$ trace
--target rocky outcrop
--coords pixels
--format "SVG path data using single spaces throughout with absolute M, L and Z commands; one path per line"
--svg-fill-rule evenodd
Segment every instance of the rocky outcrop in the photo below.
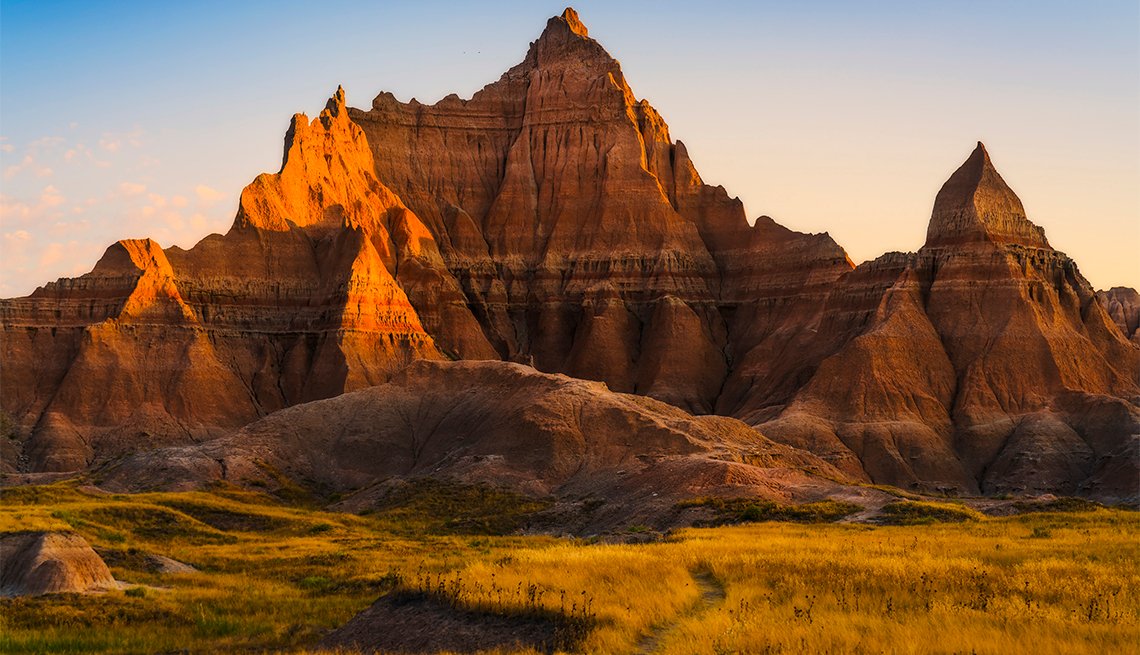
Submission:
M 1032 248 L 1049 248 L 1044 231 L 1028 220 L 1020 200 L 1008 186 L 994 167 L 983 144 L 979 142 L 972 154 L 942 187 L 936 198 L 934 211 L 928 227 L 926 247 L 930 248 L 982 242 L 1017 245 Z
M 768 369 L 767 357 L 809 326 L 828 284 L 852 266 L 830 237 L 794 234 L 765 219 L 750 228 L 738 201 L 701 181 L 683 144 L 672 142 L 663 119 L 647 102 L 636 100 L 618 65 L 569 11 L 552 20 L 521 63 L 468 101 L 449 96 L 432 107 L 379 95 L 368 113 L 348 109 L 340 89 L 315 121 L 295 115 L 287 136 L 281 172 L 259 177 L 243 191 L 235 223 L 226 235 L 210 235 L 188 252 L 147 242 L 116 244 L 92 274 L 47 285 L 28 298 L 3 301 L 5 409 L 17 419 L 26 441 L 24 456 L 33 470 L 73 470 L 132 449 L 213 437 L 279 408 L 381 382 L 411 359 L 447 356 L 467 359 L 502 358 L 604 382 L 614 390 L 644 393 L 697 412 L 713 412 L 735 361 L 755 351 L 733 385 L 740 393 Z M 784 399 L 804 372 L 799 360 L 784 360 L 777 374 L 786 380 L 773 394 Z
M 54 593 L 85 593 L 118 588 L 108 567 L 82 536 L 72 533 L 47 532 L 19 532 L 0 535 L 0 596 L 33 596 Z
M 358 488 L 387 477 L 447 473 L 463 479 L 517 487 L 532 494 L 584 493 L 608 475 L 611 485 L 620 477 L 674 476 L 675 480 L 649 491 L 695 493 L 710 487 L 747 481 L 764 486 L 763 475 L 748 475 L 758 467 L 797 469 L 841 479 L 842 475 L 812 455 L 773 443 L 735 419 L 715 416 L 693 416 L 673 406 L 641 396 L 615 393 L 601 383 L 535 371 L 530 366 L 501 362 L 442 362 L 418 361 L 398 372 L 389 383 L 282 410 L 255 422 L 230 436 L 200 444 L 138 454 L 109 470 L 104 488 L 181 488 L 202 486 L 218 480 L 245 483 L 274 484 L 268 471 L 277 471 L 335 492 Z M 702 476 L 673 475 L 681 469 L 705 470 Z
M 1126 287 L 1114 287 L 1106 291 L 1097 291 L 1097 298 L 1101 305 L 1115 324 L 1125 336 L 1135 343 L 1140 344 L 1140 294 L 1134 289 Z

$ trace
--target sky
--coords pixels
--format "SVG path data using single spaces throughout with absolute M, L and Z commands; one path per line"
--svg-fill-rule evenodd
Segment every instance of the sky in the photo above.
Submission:
M 935 193 L 979 141 L 1054 247 L 1071 255 L 1096 288 L 1140 284 L 1140 2 L 1120 1 L 788 2 L 578 2 L 573 4 L 590 31 L 619 61 L 636 95 L 651 102 L 686 146 L 704 180 L 740 197 L 750 218 L 766 214 L 796 231 L 829 232 L 856 262 L 921 247 Z M 381 90 L 431 103 L 454 91 L 466 98 L 521 60 L 549 17 L 562 13 L 564 2 L 350 2 L 343 0 L 213 2 L 0 0 L 0 297 L 22 296 L 48 281 L 89 271 L 108 245 L 119 239 L 147 237 L 184 248 L 231 225 L 241 189 L 259 173 L 279 170 L 283 136 L 294 112 L 316 115 L 339 83 L 344 85 L 350 105 L 366 108 Z

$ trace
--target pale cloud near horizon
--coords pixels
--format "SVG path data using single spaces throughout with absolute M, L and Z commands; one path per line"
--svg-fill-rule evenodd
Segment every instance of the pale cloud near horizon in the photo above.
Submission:
M 133 148 L 140 148 L 143 144 L 143 133 L 141 129 L 136 128 L 129 132 L 123 133 L 104 132 L 98 143 L 99 147 L 106 151 L 114 153 L 119 151 L 125 146 L 129 146 Z
M 195 189 L 195 193 L 201 202 L 207 206 L 212 205 L 226 197 L 226 195 L 206 185 L 198 185 Z
M 24 296 L 38 286 L 61 277 L 73 277 L 89 272 L 107 247 L 119 239 L 152 237 L 163 246 L 190 247 L 212 231 L 224 231 L 232 219 L 232 208 L 225 203 L 237 199 L 204 183 L 157 185 L 146 171 L 159 165 L 159 161 L 143 151 L 142 131 L 137 130 L 123 134 L 105 133 L 99 143 L 101 157 L 83 141 L 54 136 L 36 139 L 21 147 L 6 138 L 0 139 L 4 186 L 0 198 L 0 297 Z M 52 175 L 53 168 L 73 171 L 66 176 Z
M 118 187 L 120 192 L 125 196 L 129 197 L 142 195 L 147 189 L 146 185 L 137 183 L 127 182 L 121 182 Z
M 11 179 L 26 171 L 39 178 L 49 177 L 54 174 L 54 170 L 50 167 L 44 166 L 37 161 L 36 155 L 28 152 L 19 163 L 4 167 L 4 179 Z

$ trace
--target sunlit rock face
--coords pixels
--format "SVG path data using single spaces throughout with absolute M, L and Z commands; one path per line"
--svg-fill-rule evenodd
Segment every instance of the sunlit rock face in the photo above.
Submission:
M 502 359 L 604 383 L 612 390 L 647 395 L 690 411 L 738 417 L 775 439 L 810 450 L 856 479 L 969 493 L 1047 491 L 1135 499 L 1140 428 L 1140 352 L 1135 291 L 1118 289 L 1096 295 L 1068 257 L 1052 249 L 980 145 L 936 196 L 925 245 L 916 253 L 889 253 L 857 267 L 827 234 L 797 234 L 763 215 L 750 224 L 738 199 L 702 180 L 688 152 L 650 103 L 636 98 L 617 61 L 593 40 L 573 9 L 551 20 L 520 63 L 467 100 L 451 95 L 430 106 L 380 93 L 367 111 L 349 108 L 340 89 L 317 119 L 293 118 L 280 173 L 260 176 L 244 190 L 233 227 L 185 251 L 144 240 L 115 243 L 89 275 L 48 284 L 27 298 L 3 300 L 3 405 L 21 436 L 17 457 L 4 457 L 7 470 L 74 470 L 123 452 L 222 435 L 280 408 L 383 382 L 416 359 Z
M 90 274 L 45 285 L 26 298 L 2 301 L 4 409 L 28 436 L 19 464 L 34 470 L 63 471 L 80 469 L 96 460 L 134 450 L 219 435 L 282 407 L 378 383 L 412 359 L 441 357 L 411 301 L 423 286 L 445 287 L 450 280 L 428 229 L 374 176 L 371 152 L 360 129 L 349 120 L 340 90 L 316 120 L 295 116 L 286 139 L 285 158 L 280 173 L 260 176 L 243 191 L 234 225 L 226 235 L 210 235 L 190 250 L 162 249 L 152 240 L 128 240 L 112 245 Z

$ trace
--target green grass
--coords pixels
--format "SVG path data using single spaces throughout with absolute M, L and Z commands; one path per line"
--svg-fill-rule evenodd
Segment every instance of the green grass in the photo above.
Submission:
M 437 534 L 492 535 L 510 534 L 526 526 L 528 521 L 551 505 L 551 501 L 526 497 L 512 492 L 480 485 L 466 485 L 425 478 L 411 481 L 387 494 L 372 513 L 386 529 L 405 534 Z
M 879 522 L 886 525 L 927 525 L 937 523 L 957 523 L 980 520 L 984 517 L 978 512 L 967 507 L 950 503 L 923 502 L 917 501 L 900 501 L 885 505 L 881 510 L 881 515 Z
M 707 508 L 715 512 L 715 518 L 701 524 L 709 526 L 754 522 L 772 521 L 802 523 L 826 523 L 840 520 L 863 509 L 860 505 L 841 501 L 827 500 L 796 505 L 781 504 L 771 501 L 743 498 L 725 498 L 705 497 L 678 502 L 677 509 L 696 508 Z

